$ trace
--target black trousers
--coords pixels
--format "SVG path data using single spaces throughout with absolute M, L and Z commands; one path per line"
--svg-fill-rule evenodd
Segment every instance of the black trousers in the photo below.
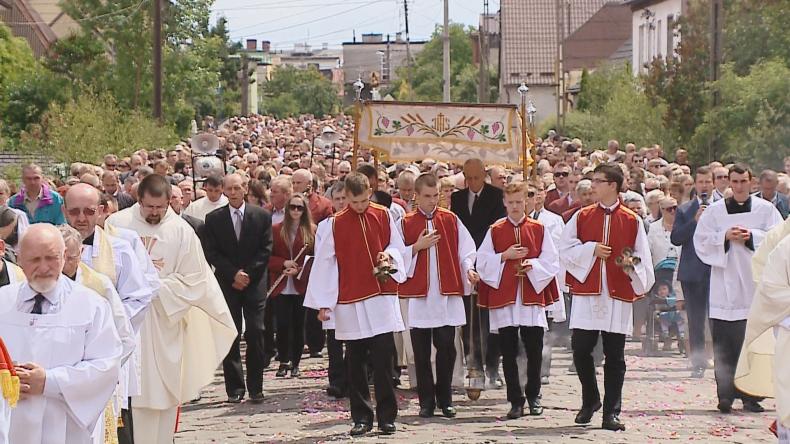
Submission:
M 276 299 L 275 303 L 277 320 L 277 330 L 276 341 L 278 352 L 278 359 L 280 363 L 286 363 L 290 362 L 294 368 L 298 367 L 304 347 L 304 324 L 305 318 L 304 295 L 290 295 L 280 294 Z
M 749 396 L 736 389 L 734 385 L 734 376 L 740 352 L 744 341 L 747 320 L 727 321 L 712 319 L 710 321 L 713 344 L 714 364 L 714 371 L 717 388 L 718 399 L 732 401 L 736 398 L 758 401 L 761 399 Z
M 119 444 L 134 444 L 133 423 L 132 413 L 131 406 L 132 398 L 128 397 L 129 409 L 121 409 L 121 419 L 123 423 L 123 427 L 118 427 L 117 432 L 118 440 Z
M 323 350 L 325 342 L 325 333 L 323 329 L 321 321 L 317 317 L 318 311 L 311 308 L 305 308 L 305 318 L 304 325 L 305 335 L 304 333 L 305 341 L 311 354 L 314 353 L 319 353 Z
M 540 327 L 512 327 L 499 328 L 499 336 L 503 359 L 503 371 L 507 387 L 507 399 L 513 406 L 523 406 L 525 402 L 525 395 L 527 400 L 534 400 L 539 397 L 541 385 L 540 377 L 543 343 L 544 329 Z M 517 359 L 521 342 L 525 346 L 527 358 L 527 382 L 525 387 L 520 381 Z
M 451 387 L 456 353 L 454 341 L 455 337 L 455 326 L 444 326 L 436 328 L 411 328 L 410 333 L 411 341 L 414 354 L 417 382 L 417 391 L 421 408 L 444 408 L 452 405 L 452 391 Z M 436 377 L 435 382 L 431 363 L 432 342 L 436 349 Z
M 394 388 L 391 377 L 395 347 L 393 332 L 389 332 L 367 338 L 345 341 L 348 355 L 349 392 L 352 421 L 356 423 L 373 424 L 374 412 L 370 399 L 370 394 L 367 379 L 367 355 L 370 354 L 376 400 L 375 415 L 379 425 L 393 423 L 397 416 L 398 407 Z
M 276 348 L 275 337 L 276 324 L 275 313 L 275 306 L 276 304 L 273 298 L 268 298 L 265 303 L 264 318 L 263 322 L 264 324 L 264 337 L 263 348 L 265 355 L 271 358 L 275 356 L 277 352 Z
M 246 388 L 250 394 L 262 393 L 263 384 L 264 338 L 264 315 L 266 302 L 265 295 L 253 295 L 233 290 L 222 289 L 236 327 L 238 331 L 242 332 L 242 318 L 246 328 L 244 335 L 246 346 L 246 365 L 247 369 Z M 241 333 L 236 338 L 223 362 L 223 369 L 226 391 L 230 395 L 245 395 L 245 381 L 241 359 L 240 345 Z
M 327 338 L 327 344 L 329 364 L 328 365 L 328 373 L 329 385 L 338 388 L 344 393 L 347 387 L 347 383 L 346 379 L 347 373 L 347 365 L 346 360 L 347 356 L 344 357 L 344 353 L 343 342 L 335 339 L 335 330 L 326 330 Z
M 474 331 L 470 331 L 470 324 L 473 308 L 472 303 L 476 304 L 477 301 L 472 301 L 473 296 L 463 297 L 466 315 L 466 324 L 462 328 L 462 341 L 465 357 L 469 360 L 471 359 L 481 371 L 485 368 L 485 372 L 488 377 L 492 378 L 498 374 L 499 362 L 499 358 L 501 354 L 499 336 L 489 331 L 489 319 L 488 310 L 483 308 L 475 307 L 474 313 L 479 313 L 479 318 L 474 320 Z M 475 356 L 470 356 L 470 341 L 479 341 L 476 350 Z
M 709 299 L 709 279 L 696 282 L 681 282 L 682 288 L 688 320 L 689 343 L 690 349 L 690 359 L 693 367 L 698 368 L 707 368 L 707 362 L 705 348 L 705 327 L 708 321 Z
M 572 335 L 573 359 L 582 388 L 583 407 L 589 407 L 600 401 L 600 395 L 597 384 L 593 351 L 598 341 L 599 333 L 602 337 L 603 351 L 605 356 L 604 371 L 604 382 L 605 394 L 603 402 L 603 411 L 604 415 L 614 414 L 619 415 L 621 411 L 622 391 L 626 369 L 624 354 L 625 342 L 625 335 L 600 331 L 574 329 Z

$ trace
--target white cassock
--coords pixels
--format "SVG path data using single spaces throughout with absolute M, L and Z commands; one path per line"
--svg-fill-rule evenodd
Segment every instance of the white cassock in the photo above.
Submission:
M 136 348 L 136 337 L 121 300 L 109 278 L 91 269 L 82 262 L 76 270 L 75 281 L 97 293 L 109 302 L 114 324 L 122 344 L 121 367 L 118 384 L 114 393 L 114 399 L 112 400 L 113 416 L 105 418 L 108 412 L 105 410 L 97 424 L 93 434 L 93 442 L 97 444 L 103 444 L 105 440 L 105 424 L 111 424 L 116 425 L 123 405 L 127 402 L 128 367 L 126 364 Z
M 114 324 L 110 304 L 91 290 L 61 275 L 54 290 L 43 293 L 51 304 L 42 314 L 31 314 L 33 296 L 37 293 L 25 283 L 11 284 L 0 289 L 0 334 L 16 362 L 35 362 L 46 370 L 46 381 L 43 394 L 21 400 L 11 414 L 10 444 L 87 443 L 118 382 L 122 347 Z
M 499 329 L 512 326 L 539 327 L 548 329 L 546 314 L 547 307 L 536 305 L 524 305 L 518 296 L 515 303 L 499 308 L 489 309 L 489 317 L 490 331 L 497 334 Z M 559 271 L 559 261 L 557 251 L 551 236 L 544 235 L 540 254 L 537 258 L 529 259 L 532 269 L 527 272 L 527 276 L 536 292 L 542 292 L 552 281 Z M 496 253 L 492 241 L 491 229 L 489 229 L 478 251 L 477 258 L 477 270 L 484 283 L 498 289 L 506 262 L 502 260 L 502 253 Z M 515 226 L 519 223 L 507 218 L 508 222 Z M 519 284 L 517 292 L 521 294 L 521 285 Z
M 107 221 L 112 225 L 133 230 L 139 234 L 159 272 L 161 286 L 143 322 L 140 333 L 140 345 L 142 377 L 141 394 L 132 399 L 135 441 L 155 444 L 172 442 L 177 405 L 196 397 L 200 389 L 212 381 L 216 369 L 238 334 L 220 288 L 206 260 L 199 240 L 191 226 L 169 208 L 159 224 L 153 225 L 147 223 L 140 213 L 140 204 L 131 207 L 114 214 Z
M 709 318 L 727 321 L 743 320 L 747 318 L 755 290 L 755 286 L 752 274 L 751 261 L 754 251 L 758 249 L 768 230 L 782 222 L 781 215 L 771 203 L 762 199 L 751 196 L 745 205 L 751 205 L 750 211 L 730 214 L 727 205 L 730 199 L 724 199 L 715 202 L 708 207 L 699 219 L 693 240 L 697 254 L 701 261 L 711 266 L 709 314 Z M 729 247 L 725 247 L 725 237 L 727 230 L 737 225 L 741 226 L 751 231 L 754 250 L 739 242 L 726 242 Z
M 104 230 L 109 235 L 124 240 L 132 247 L 141 269 L 152 293 L 151 299 L 155 298 L 159 290 L 160 286 L 159 274 L 139 236 L 136 232 L 125 228 L 116 227 L 110 224 L 105 223 Z M 138 344 L 131 359 L 122 369 L 122 373 L 127 379 L 124 389 L 122 393 L 123 399 L 122 407 L 128 410 L 128 397 L 137 396 L 141 393 L 140 383 L 141 377 L 139 336 L 142 317 L 140 317 L 138 322 L 131 324 Z
M 328 308 L 335 321 L 335 335 L 337 340 L 354 340 L 372 337 L 383 333 L 405 331 L 397 295 L 380 295 L 357 302 L 346 304 L 338 304 L 338 293 L 339 277 L 333 234 L 334 224 L 327 224 L 325 229 L 315 247 L 316 256 L 314 260 L 304 304 L 305 307 L 316 309 Z M 406 270 L 404 259 L 406 252 L 402 237 L 390 214 L 390 241 L 384 251 L 391 256 L 393 266 L 397 271 L 390 276 L 398 283 L 405 282 Z M 371 270 L 358 270 L 359 273 L 374 272 Z
M 615 299 L 609 296 L 607 279 L 602 279 L 602 291 L 600 295 L 586 296 L 574 296 L 571 311 L 569 328 L 629 335 L 633 333 L 633 307 L 631 303 Z M 594 255 L 596 242 L 582 243 L 578 238 L 577 225 L 578 211 L 565 226 L 559 246 L 560 262 L 568 272 L 581 282 L 586 280 L 597 259 Z M 640 257 L 641 263 L 636 265 L 634 271 L 629 273 L 633 290 L 638 295 L 647 294 L 655 280 L 647 236 L 642 226 L 642 222 L 639 218 L 635 223 L 641 224 L 637 232 L 633 256 Z M 606 264 L 602 263 L 602 275 L 606 275 Z M 615 208 L 619 202 L 609 208 Z M 609 226 L 608 220 L 603 225 Z M 617 233 L 607 233 L 612 236 Z
M 533 212 L 532 217 L 542 223 L 551 236 L 556 248 L 558 248 L 565 225 L 563 218 L 556 214 L 544 208 L 537 212 L 537 218 Z M 567 319 L 566 307 L 564 295 L 567 291 L 565 280 L 565 270 L 560 262 L 556 280 L 560 297 L 558 302 L 547 308 L 547 315 L 552 318 L 555 323 L 565 322 Z M 544 342 L 549 340 L 546 335 Z
M 436 328 L 444 326 L 462 326 L 466 324 L 466 319 L 463 296 L 443 296 L 440 292 L 440 285 L 438 269 L 437 249 L 436 246 L 429 248 L 429 276 L 428 293 L 426 297 L 404 299 L 408 304 L 409 319 L 408 324 L 409 328 Z M 469 232 L 456 215 L 456 224 L 458 228 L 458 251 L 464 295 L 471 294 L 471 285 L 467 278 L 468 271 L 474 269 L 476 254 L 475 244 Z M 408 246 L 405 258 L 408 263 L 408 271 L 407 275 L 410 279 L 414 274 L 418 256 L 413 253 L 413 246 Z M 428 220 L 428 231 L 434 230 L 434 226 L 432 220 Z
M 11 422 L 11 416 L 12 408 L 4 397 L 1 389 L 0 392 L 0 444 L 9 444 L 9 434 Z M 21 268 L 10 262 L 0 258 L 0 269 L 4 270 L 7 274 L 9 279 L 9 285 L 25 281 L 25 276 Z M 0 375 L 0 379 L 4 376 Z
M 196 218 L 205 223 L 205 218 L 208 213 L 224 206 L 228 204 L 228 199 L 223 193 L 216 202 L 209 201 L 208 197 L 204 197 L 190 203 L 190 205 L 182 212 L 185 214 Z
M 330 217 L 320 222 L 317 226 L 315 238 L 314 256 L 313 261 L 319 254 L 318 250 L 320 246 L 325 244 L 322 240 L 327 234 L 332 235 L 332 230 L 333 219 L 330 215 Z M 315 291 L 321 291 L 320 286 L 311 286 L 309 283 L 313 278 L 314 274 L 312 266 L 305 298 L 311 297 L 312 299 L 311 293 Z M 335 323 L 334 314 L 330 313 L 328 320 L 322 322 L 322 328 L 325 330 L 331 330 L 335 329 Z

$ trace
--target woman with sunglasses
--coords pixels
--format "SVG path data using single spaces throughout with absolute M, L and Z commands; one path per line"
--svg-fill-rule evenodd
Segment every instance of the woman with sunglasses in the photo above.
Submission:
M 650 224 L 648 235 L 648 241 L 650 248 L 656 283 L 664 282 L 676 284 L 675 275 L 679 262 L 681 247 L 673 245 L 670 239 L 678 206 L 677 200 L 671 197 L 665 197 L 658 202 L 661 215 L 659 219 Z M 658 283 L 651 290 L 652 295 L 658 290 Z M 682 294 L 678 289 L 674 289 L 675 294 Z M 683 309 L 681 304 L 677 309 Z M 653 334 L 649 330 L 648 335 Z
M 273 284 L 281 275 L 285 276 L 270 295 L 275 298 L 275 307 L 277 319 L 277 347 L 280 364 L 276 377 L 285 377 L 290 369 L 291 377 L 298 377 L 300 373 L 298 368 L 304 346 L 304 332 L 305 310 L 303 306 L 308 280 L 309 270 L 303 270 L 306 256 L 313 256 L 316 228 L 311 219 L 307 198 L 301 194 L 294 194 L 289 199 L 283 221 L 272 226 L 273 250 L 269 262 L 270 280 Z

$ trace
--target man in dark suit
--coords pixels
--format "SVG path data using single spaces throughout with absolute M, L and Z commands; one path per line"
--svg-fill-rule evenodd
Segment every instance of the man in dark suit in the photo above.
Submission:
M 105 171 L 103 174 L 101 179 L 104 192 L 112 196 L 116 199 L 119 211 L 132 206 L 135 202 L 134 198 L 130 195 L 126 193 L 121 189 L 118 177 L 118 173 L 114 171 Z
M 697 256 L 693 240 L 694 234 L 699 218 L 711 201 L 711 195 L 713 191 L 713 176 L 711 170 L 706 167 L 701 167 L 696 170 L 695 177 L 695 183 L 696 197 L 678 208 L 670 239 L 673 245 L 682 247 L 678 275 L 678 279 L 681 283 L 687 314 L 692 366 L 692 378 L 703 378 L 707 365 L 707 358 L 705 352 L 705 328 L 708 318 L 710 267 L 702 262 Z
M 451 196 L 451 211 L 456 214 L 470 233 L 478 249 L 481 245 L 489 228 L 492 224 L 506 215 L 503 199 L 503 194 L 501 190 L 485 182 L 486 171 L 483 162 L 479 159 L 469 159 L 464 163 L 463 172 L 467 184 L 467 188 L 454 192 Z M 485 338 L 486 347 L 485 366 L 486 374 L 490 381 L 498 387 L 503 385 L 498 373 L 500 351 L 498 341 L 498 336 L 489 332 L 488 313 L 486 309 L 480 309 L 480 322 L 475 323 L 484 334 L 479 337 Z M 467 325 L 463 328 L 464 348 L 465 355 L 469 355 L 469 343 L 470 335 L 469 328 L 472 305 L 469 297 L 464 298 L 467 315 Z M 477 335 L 480 333 L 472 332 Z
M 253 403 L 263 402 L 264 338 L 264 312 L 267 284 L 266 273 L 272 248 L 271 217 L 267 210 L 245 203 L 246 190 L 241 175 L 231 174 L 224 178 L 224 192 L 229 201 L 228 205 L 212 211 L 207 215 L 201 238 L 207 261 L 216 268 L 215 274 L 222 290 L 238 331 L 242 332 L 242 316 L 246 327 L 244 335 L 247 346 L 246 355 L 246 388 Z M 241 360 L 239 335 L 222 363 L 228 402 L 240 403 L 245 394 L 245 383 Z

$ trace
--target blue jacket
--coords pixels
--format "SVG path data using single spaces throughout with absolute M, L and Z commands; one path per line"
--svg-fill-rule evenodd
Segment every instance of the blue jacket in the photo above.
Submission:
M 682 247 L 679 267 L 678 272 L 678 280 L 682 282 L 700 282 L 709 281 L 710 277 L 710 266 L 704 263 L 698 258 L 694 245 L 693 238 L 697 223 L 694 219 L 694 217 L 700 206 L 698 199 L 693 200 L 683 204 L 678 208 L 670 238 L 673 245 Z
M 780 213 L 783 219 L 787 219 L 790 214 L 790 199 L 786 196 L 775 191 L 775 198 L 771 201 Z M 762 198 L 762 192 L 757 192 L 759 193 L 755 193 L 755 196 Z
M 63 202 L 63 198 L 54 190 L 45 185 L 42 185 L 43 189 L 42 199 L 35 213 L 35 217 L 32 217 L 27 207 L 24 202 L 24 190 L 20 190 L 20 192 L 14 195 L 9 199 L 8 204 L 10 207 L 24 211 L 31 223 L 47 222 L 56 225 L 60 225 L 66 223 L 62 210 Z

